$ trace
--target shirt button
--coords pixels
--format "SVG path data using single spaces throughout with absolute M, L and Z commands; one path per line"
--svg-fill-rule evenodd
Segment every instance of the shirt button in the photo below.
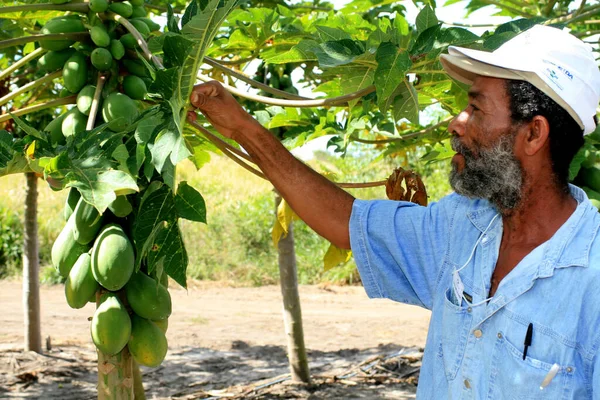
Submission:
M 571 373 L 573 371 L 572 367 L 567 367 L 566 370 L 567 373 Z
M 482 243 L 486 243 L 488 240 L 487 236 L 484 236 L 482 239 Z
M 472 311 L 472 307 L 468 307 L 467 310 L 468 313 L 471 313 Z
M 476 338 L 480 338 L 483 334 L 481 330 L 479 329 L 478 329 L 473 332 L 473 333 Z
M 470 389 L 471 387 L 470 381 L 467 378 L 466 380 L 465 378 L 464 383 L 465 388 Z
M 504 338 L 503 337 L 502 333 L 498 332 L 497 337 L 500 339 Z

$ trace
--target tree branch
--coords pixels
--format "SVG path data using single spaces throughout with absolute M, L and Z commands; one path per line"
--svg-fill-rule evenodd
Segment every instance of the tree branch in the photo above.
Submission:
M 528 18 L 531 18 L 535 16 L 525 12 L 522 11 L 522 10 L 508 6 L 499 2 L 500 1 L 492 0 L 481 0 L 482 2 L 490 5 L 494 5 L 501 9 L 502 10 L 503 9 L 512 12 L 513 14 Z
M 303 108 L 327 106 L 338 106 L 347 104 L 350 101 L 359 98 L 375 91 L 375 87 L 372 85 L 362 90 L 345 95 L 331 98 L 311 100 L 288 100 L 271 98 L 264 96 L 249 94 L 229 85 L 222 83 L 223 86 L 231 93 L 247 99 L 265 104 L 276 105 L 286 107 L 299 107 Z M 196 75 L 201 81 L 206 82 L 212 81 L 213 79 L 207 76 L 200 74 Z
M 46 75 L 43 77 L 34 81 L 32 81 L 25 85 L 21 87 L 15 91 L 9 93 L 0 99 L 0 106 L 1 106 L 23 93 L 27 92 L 33 89 L 46 83 L 51 81 L 56 78 L 62 76 L 62 69 L 51 74 Z
M 579 15 L 583 10 L 586 4 L 586 0 L 582 0 L 582 1 L 579 8 L 578 9 L 575 14 L 575 16 Z
M 550 0 L 544 9 L 543 13 L 545 16 L 549 16 L 557 1 L 558 0 Z
M 226 155 L 239 165 L 250 172 L 266 180 L 268 180 L 264 174 L 258 170 L 252 167 L 240 159 L 240 157 L 252 163 L 257 164 L 248 154 L 242 152 L 216 136 L 196 122 L 188 118 L 187 120 L 193 127 L 197 129 Z M 360 188 L 375 187 L 385 185 L 387 181 L 385 180 L 378 181 L 358 183 L 332 182 L 338 186 L 344 188 Z
M 14 111 L 12 114 L 18 116 L 29 114 L 35 112 L 48 108 L 56 107 L 69 104 L 76 104 L 76 95 L 72 95 L 67 97 L 58 99 L 43 103 L 37 104 L 33 106 L 22 108 Z M 11 114 L 0 114 L 0 123 L 10 120 L 12 118 Z
M 0 49 L 6 48 L 43 40 L 57 40 L 66 39 L 79 41 L 89 37 L 89 32 L 76 32 L 74 33 L 60 33 L 50 34 L 34 35 L 15 38 L 5 40 L 0 42 Z
M 357 142 L 367 144 L 373 144 L 375 145 L 382 144 L 405 141 L 425 134 L 433 131 L 449 123 L 454 117 L 449 117 L 441 121 L 436 124 L 418 131 L 406 133 L 400 137 L 396 138 L 385 139 L 375 140 L 361 139 L 357 137 L 352 136 L 351 139 Z
M 303 100 L 311 100 L 307 98 L 286 92 L 282 90 L 276 89 L 264 84 L 257 81 L 239 72 L 229 68 L 225 67 L 215 60 L 209 57 L 204 57 L 203 61 L 207 64 L 241 80 L 254 87 L 286 99 Z
M 125 18 L 118 14 L 111 12 L 107 13 L 108 18 L 117 22 L 124 26 L 135 38 L 137 43 L 140 47 L 147 60 L 156 63 L 154 64 L 160 68 L 164 68 L 160 60 L 150 52 L 147 43 L 143 37 L 135 27 Z
M 591 36 L 598 34 L 600 34 L 600 30 L 594 30 L 592 31 L 587 31 L 575 33 L 574 36 L 578 37 L 579 38 L 583 38 Z
M 226 147 L 229 150 L 234 153 L 238 156 L 250 162 L 254 163 L 251 157 L 247 154 L 232 146 L 209 131 L 197 122 L 192 120 L 189 117 L 187 120 L 192 126 L 198 130 L 210 141 L 214 144 L 221 148 L 220 146 Z
M 86 126 L 86 130 L 93 130 L 96 117 L 98 112 L 100 99 L 102 92 L 103 87 L 106 81 L 106 76 L 103 74 L 99 74 L 96 87 L 89 114 Z
M 12 64 L 4 70 L 0 72 L 0 81 L 3 80 L 11 74 L 16 70 L 30 61 L 35 59 L 39 57 L 44 54 L 47 50 L 43 49 L 40 47 L 31 52 Z
M 32 11 L 42 11 L 46 10 L 65 11 L 72 11 L 86 13 L 89 11 L 89 5 L 86 1 L 81 3 L 63 4 L 58 5 L 50 3 L 44 4 L 34 4 L 20 5 L 0 8 L 0 14 L 19 12 Z

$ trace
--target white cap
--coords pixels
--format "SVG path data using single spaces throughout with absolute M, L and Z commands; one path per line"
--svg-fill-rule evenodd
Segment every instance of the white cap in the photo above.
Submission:
M 441 55 L 440 60 L 447 73 L 456 80 L 471 85 L 477 75 L 508 79 L 528 81 L 556 102 L 570 114 L 586 134 L 592 133 L 596 128 L 594 118 L 600 98 L 600 72 L 590 46 L 567 32 L 556 28 L 540 25 L 536 25 L 506 42 L 495 51 L 489 52 L 450 46 L 448 54 Z

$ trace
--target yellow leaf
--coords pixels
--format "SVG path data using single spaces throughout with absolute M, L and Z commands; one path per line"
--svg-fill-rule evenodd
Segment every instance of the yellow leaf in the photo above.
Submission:
M 35 159 L 34 153 L 35 154 L 36 141 L 34 140 L 27 148 L 26 153 L 29 159 Z
M 288 233 L 288 229 L 292 221 L 299 219 L 298 217 L 286 201 L 282 199 L 277 209 L 276 221 L 275 222 L 272 231 L 272 239 L 275 247 L 277 247 L 279 241 L 282 237 L 286 237 Z
M 327 271 L 341 264 L 349 261 L 352 255 L 351 250 L 341 249 L 331 243 L 323 259 L 324 265 L 324 271 Z

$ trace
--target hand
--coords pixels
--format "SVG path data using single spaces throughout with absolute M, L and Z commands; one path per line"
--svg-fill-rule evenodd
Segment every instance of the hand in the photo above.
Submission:
M 256 128 L 262 126 L 245 111 L 227 90 L 217 81 L 211 81 L 203 84 L 196 85 L 193 90 L 190 97 L 191 104 L 204 114 L 213 127 L 223 135 L 227 137 L 235 140 L 234 136 L 244 132 L 248 132 Z M 194 121 L 196 117 L 195 113 L 191 112 L 188 114 Z

